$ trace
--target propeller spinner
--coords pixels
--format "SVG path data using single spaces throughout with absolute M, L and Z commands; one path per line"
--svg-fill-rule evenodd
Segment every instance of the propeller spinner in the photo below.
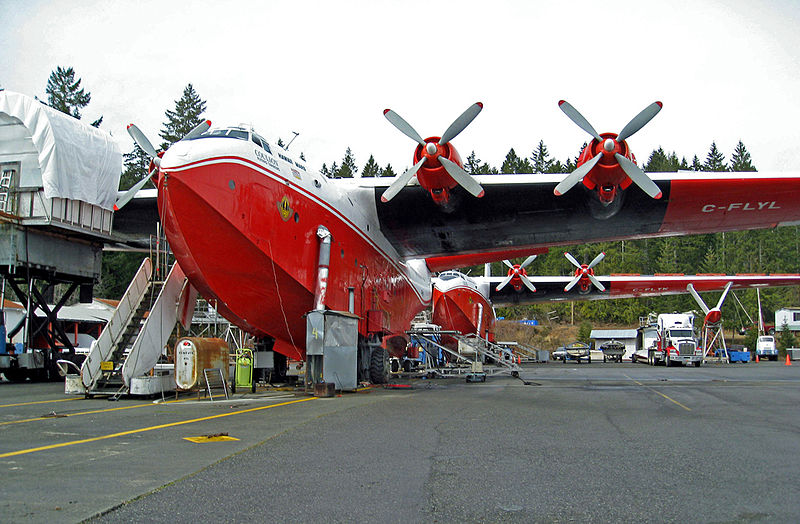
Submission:
M 729 291 L 732 285 L 732 282 L 728 282 L 724 289 L 720 298 L 717 304 L 714 308 L 709 308 L 697 292 L 692 283 L 687 284 L 687 289 L 704 312 L 705 316 L 705 323 L 710 325 L 717 324 L 721 321 L 721 306 Z
M 528 277 L 524 268 L 536 259 L 537 255 L 531 255 L 521 264 L 513 264 L 508 260 L 503 260 L 503 263 L 509 268 L 508 275 L 495 289 L 497 291 L 501 291 L 507 284 L 511 283 L 513 288 L 517 291 L 521 291 L 523 285 L 532 292 L 537 292 L 535 287 Z
M 606 253 L 602 252 L 588 264 L 581 264 L 569 253 L 565 251 L 564 256 L 578 269 L 576 269 L 574 278 L 565 286 L 564 291 L 568 293 L 576 284 L 581 283 L 581 291 L 585 293 L 588 291 L 590 283 L 594 285 L 600 292 L 605 291 L 605 288 L 600 281 L 595 278 L 593 269 L 598 263 L 604 259 Z
M 482 186 L 463 169 L 461 160 L 456 150 L 448 143 L 466 128 L 482 110 L 484 104 L 477 102 L 464 111 L 445 131 L 442 136 L 423 139 L 415 129 L 399 115 L 390 109 L 384 110 L 384 115 L 391 124 L 418 144 L 414 157 L 415 163 L 412 167 L 396 178 L 380 198 L 384 202 L 389 202 L 416 175 L 421 186 L 430 191 L 435 201 L 445 203 L 448 199 L 449 190 L 458 185 L 474 196 L 480 198 L 485 194 Z
M 650 121 L 661 109 L 663 104 L 658 101 L 651 104 L 634 117 L 617 135 L 610 133 L 598 134 L 585 117 L 566 101 L 561 100 L 558 105 L 568 118 L 594 138 L 592 142 L 580 156 L 585 157 L 582 164 L 555 187 L 554 192 L 556 196 L 562 195 L 582 180 L 591 189 L 598 187 L 602 202 L 609 202 L 614 198 L 616 185 L 625 190 L 632 182 L 654 199 L 662 198 L 662 191 L 632 160 L 626 140 Z M 583 180 L 587 175 L 591 175 L 588 180 Z M 600 163 L 599 169 L 594 168 Z

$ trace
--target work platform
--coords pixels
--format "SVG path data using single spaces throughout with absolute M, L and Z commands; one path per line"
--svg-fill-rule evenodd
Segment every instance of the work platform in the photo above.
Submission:
M 12 380 L 54 377 L 57 371 L 55 363 L 58 358 L 79 362 L 69 337 L 62 330 L 58 319 L 58 309 L 78 298 L 81 303 L 91 303 L 94 285 L 100 280 L 103 247 L 128 243 L 128 237 L 114 234 L 114 204 L 117 198 L 122 162 L 119 146 L 110 134 L 53 109 L 33 98 L 3 90 L 0 94 L 0 274 L 3 280 L 1 296 L 13 295 L 26 309 L 26 316 L 14 326 L 6 326 L 9 340 L 20 334 L 22 348 L 0 349 L 0 371 Z M 42 320 L 33 313 L 38 309 L 47 316 Z M 21 358 L 22 352 L 34 358 Z

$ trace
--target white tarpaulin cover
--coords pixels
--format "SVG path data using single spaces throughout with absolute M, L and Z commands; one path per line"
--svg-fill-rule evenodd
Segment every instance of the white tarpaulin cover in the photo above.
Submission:
M 118 145 L 112 136 L 107 132 L 83 123 L 28 96 L 8 91 L 0 91 L 0 112 L 16 119 L 25 127 L 37 151 L 44 195 L 48 198 L 58 197 L 82 201 L 112 210 L 115 202 L 122 168 L 122 156 Z

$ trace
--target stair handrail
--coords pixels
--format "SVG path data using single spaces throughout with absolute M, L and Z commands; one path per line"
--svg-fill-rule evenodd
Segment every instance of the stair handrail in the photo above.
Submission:
M 150 258 L 145 258 L 136 273 L 121 299 L 111 318 L 96 341 L 93 342 L 89 354 L 81 367 L 81 381 L 87 389 L 93 388 L 98 380 L 102 375 L 101 363 L 107 359 L 113 352 L 122 334 L 128 326 L 147 292 L 152 274 L 152 263 Z

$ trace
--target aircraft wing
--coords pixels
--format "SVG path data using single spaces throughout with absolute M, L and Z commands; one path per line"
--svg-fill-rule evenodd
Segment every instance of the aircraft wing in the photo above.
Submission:
M 475 176 L 485 191 L 483 198 L 476 198 L 459 187 L 454 188 L 448 208 L 436 204 L 425 189 L 417 185 L 405 186 L 390 202 L 381 202 L 380 197 L 393 179 L 362 179 L 357 183 L 374 198 L 376 211 L 381 230 L 404 259 L 425 258 L 430 269 L 435 271 L 539 252 L 550 246 L 682 234 L 695 234 L 771 227 L 800 222 L 800 174 L 679 172 L 650 174 L 664 195 L 655 200 L 633 185 L 611 207 L 600 204 L 591 192 L 581 185 L 561 196 L 555 196 L 553 190 L 564 175 L 529 174 Z
M 592 285 L 583 293 L 579 285 L 575 285 L 568 293 L 563 288 L 572 280 L 573 276 L 543 276 L 527 275 L 536 287 L 536 292 L 531 292 L 523 287 L 521 291 L 516 291 L 509 284 L 498 292 L 495 287 L 506 277 L 471 277 L 480 284 L 488 285 L 489 297 L 493 305 L 500 306 L 542 302 L 647 297 L 690 293 L 687 288 L 690 282 L 698 292 L 722 291 L 728 282 L 733 282 L 732 289 L 758 288 L 800 285 L 800 274 L 775 274 L 771 275 L 757 274 L 736 275 L 702 274 L 697 275 L 669 274 L 643 275 L 633 274 L 614 274 L 606 276 L 596 275 L 594 276 L 606 289 L 602 292 Z

